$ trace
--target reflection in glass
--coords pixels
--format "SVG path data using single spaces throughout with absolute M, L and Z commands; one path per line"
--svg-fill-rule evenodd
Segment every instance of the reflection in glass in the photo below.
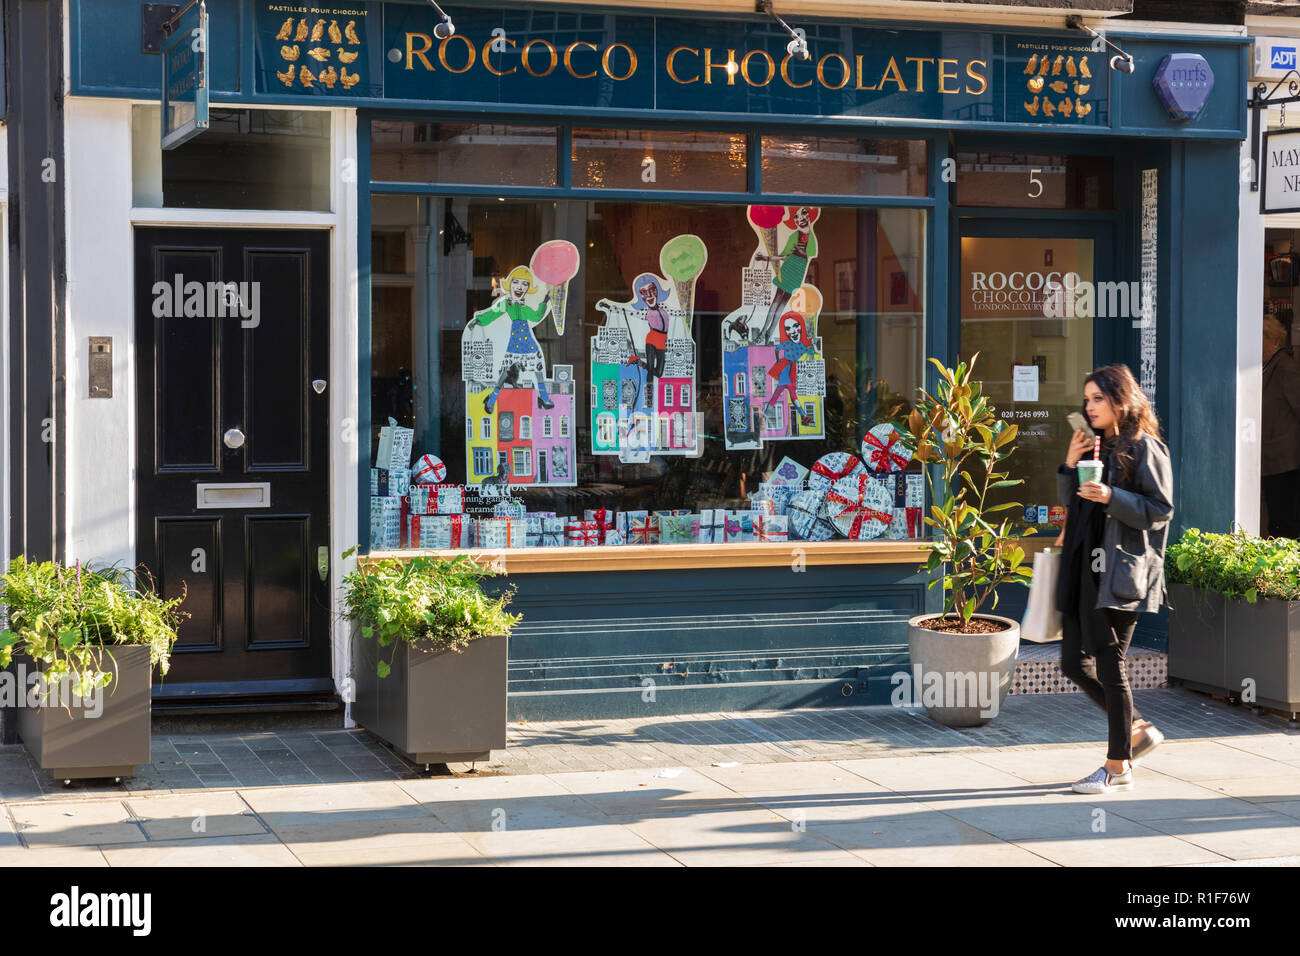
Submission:
M 554 186 L 556 181 L 558 135 L 556 128 L 490 124 L 457 124 L 375 120 L 371 122 L 371 178 L 376 181 L 444 183 L 475 185 Z
M 762 141 L 762 183 L 764 192 L 779 194 L 809 194 L 867 196 L 924 196 L 927 191 L 927 145 L 924 141 L 879 140 L 818 136 L 763 136 Z
M 747 139 L 745 135 L 700 132 L 617 130 L 574 128 L 573 133 L 573 183 L 574 187 L 633 189 L 665 189 L 734 192 L 744 192 L 747 181 Z

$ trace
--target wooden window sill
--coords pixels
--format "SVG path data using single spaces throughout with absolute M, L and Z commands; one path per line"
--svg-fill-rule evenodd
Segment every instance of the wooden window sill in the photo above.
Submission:
M 453 557 L 464 554 L 481 563 L 503 563 L 506 573 L 574 573 L 705 568 L 757 567 L 786 567 L 800 559 L 807 565 L 842 565 L 895 564 L 915 566 L 925 563 L 929 553 L 923 542 L 911 540 L 870 541 L 858 542 L 836 540 L 819 542 L 799 541 L 784 543 L 745 542 L 732 544 L 642 545 L 542 548 L 424 550 L 404 549 L 372 552 L 357 559 L 363 564 L 388 558 L 407 559 L 418 556 Z

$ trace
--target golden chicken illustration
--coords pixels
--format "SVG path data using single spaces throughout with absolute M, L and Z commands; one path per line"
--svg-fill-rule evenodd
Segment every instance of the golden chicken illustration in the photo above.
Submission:
M 1038 54 L 1034 53 L 1030 58 L 1023 72 L 1026 75 L 1031 75 L 1036 71 L 1038 60 Z
M 275 38 L 278 41 L 289 40 L 292 34 L 294 21 L 292 17 L 285 20 Z
M 345 51 L 342 47 L 337 50 L 338 58 L 342 63 L 349 64 L 355 61 L 360 55 L 359 51 L 349 52 Z
M 343 41 L 343 37 L 336 20 L 331 20 L 328 26 L 328 33 L 331 43 L 340 45 Z
M 285 85 L 289 87 L 293 86 L 293 81 L 295 74 L 295 68 L 291 65 L 283 72 L 276 72 L 277 78 Z
M 333 65 L 331 65 L 319 74 L 318 79 L 325 87 L 332 90 L 338 78 L 337 73 Z
M 360 39 L 355 28 L 355 21 L 350 20 L 346 25 L 344 29 L 344 34 L 349 45 L 353 45 L 360 44 Z
M 319 62 L 323 62 L 327 60 L 332 56 L 331 52 L 328 48 L 320 47 L 315 47 L 307 51 L 307 55 L 311 57 Z
M 325 32 L 326 22 L 323 18 L 318 20 L 312 29 L 310 39 L 314 43 L 319 42 L 323 37 Z
M 1065 68 L 1066 74 L 1073 79 L 1077 74 L 1077 68 L 1075 64 L 1073 54 L 1066 59 Z
M 1058 95 L 1064 95 L 1068 88 L 1067 83 L 1062 80 L 1057 80 L 1049 84 L 1050 89 Z
M 299 21 L 295 37 L 294 36 L 295 42 L 300 42 L 308 39 L 309 29 L 305 19 Z
M 1045 81 L 1042 77 L 1036 76 L 1028 80 L 1027 83 L 1028 89 L 1035 94 L 1041 93 L 1045 85 Z
M 1039 109 L 1039 100 L 1038 96 L 1035 96 L 1032 101 L 1023 104 L 1025 109 L 1030 115 L 1037 116 Z
M 1084 78 L 1091 78 L 1092 74 L 1088 64 L 1087 58 L 1081 58 L 1079 65 L 1079 74 Z
M 341 68 L 340 75 L 340 81 L 344 89 L 349 89 L 356 85 L 360 79 L 360 74 L 349 74 L 346 68 Z
M 282 59 L 291 62 L 295 61 L 299 58 L 300 52 L 300 47 L 296 44 L 292 46 L 281 46 L 281 53 Z
M 299 70 L 299 80 L 302 86 L 307 87 L 312 87 L 316 78 L 304 63 Z
M 1053 62 L 1052 66 L 1051 75 L 1055 76 L 1060 74 L 1064 61 L 1064 55 L 1058 55 Z
M 1090 84 L 1081 83 L 1076 80 L 1073 85 L 1074 92 L 1078 96 L 1086 95 L 1090 89 Z
M 1055 108 L 1050 100 L 1045 98 L 1042 102 L 1042 107 L 1043 115 L 1049 117 L 1053 116 L 1055 112 Z
M 1076 100 L 1075 105 L 1075 109 L 1076 115 L 1080 118 L 1089 114 L 1092 110 L 1092 104 Z
M 1040 67 L 1038 73 L 1039 76 L 1045 76 L 1049 72 L 1051 63 L 1050 58 L 1044 55 L 1040 62 Z
M 1069 117 L 1074 111 L 1073 102 L 1067 98 L 1061 101 L 1058 106 L 1058 111 L 1064 116 Z

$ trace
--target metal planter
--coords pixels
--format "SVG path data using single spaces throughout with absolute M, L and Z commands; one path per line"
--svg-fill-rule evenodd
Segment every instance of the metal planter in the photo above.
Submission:
M 1228 622 L 1227 600 L 1223 594 L 1171 582 L 1168 586 L 1169 605 L 1167 666 L 1169 676 L 1194 689 L 1212 693 L 1232 692 L 1226 674 L 1226 641 Z
M 1254 700 L 1250 702 L 1266 707 L 1287 711 L 1294 718 L 1300 710 L 1300 601 L 1284 601 L 1273 599 L 1260 599 L 1254 605 L 1239 599 L 1228 603 L 1225 649 L 1225 686 L 1231 694 L 1245 696 L 1245 690 L 1253 684 Z
M 351 710 L 355 721 L 418 764 L 489 760 L 492 749 L 506 748 L 508 638 L 503 635 L 484 637 L 471 642 L 462 653 L 449 650 L 428 651 L 402 641 L 395 647 L 378 648 L 374 640 L 355 637 L 353 657 L 356 697 Z M 375 670 L 377 653 L 391 663 L 391 673 L 382 679 Z
M 150 648 L 142 645 L 113 645 L 105 648 L 104 665 L 114 678 L 100 693 L 98 702 L 50 701 L 44 706 L 18 706 L 18 735 L 41 768 L 68 782 L 73 779 L 134 776 L 136 766 L 151 763 L 151 671 Z M 37 666 L 28 658 L 17 662 L 28 669 Z

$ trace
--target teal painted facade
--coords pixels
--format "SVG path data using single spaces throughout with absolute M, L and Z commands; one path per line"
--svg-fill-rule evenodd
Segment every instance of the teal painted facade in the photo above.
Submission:
M 927 211 L 926 354 L 955 362 L 960 348 L 958 250 L 961 236 L 1024 226 L 1095 237 L 1099 243 L 1098 277 L 1132 278 L 1139 270 L 1140 171 L 1155 167 L 1159 176 L 1158 343 L 1157 409 L 1168 438 L 1176 472 L 1175 535 L 1188 526 L 1227 531 L 1233 519 L 1238 192 L 1239 148 L 1245 133 L 1246 38 L 1108 35 L 1136 57 L 1133 76 L 1105 73 L 1087 123 L 1024 121 L 1008 80 L 1009 49 L 1020 43 L 1080 44 L 1084 34 L 999 32 L 950 26 L 845 23 L 805 18 L 815 66 L 792 66 L 795 83 L 814 78 L 806 99 L 787 89 L 763 102 L 751 86 L 705 97 L 702 82 L 663 90 L 666 47 L 767 52 L 779 66 L 784 44 L 763 18 L 599 17 L 609 34 L 589 25 L 594 6 L 541 13 L 503 4 L 491 13 L 449 6 L 460 31 L 475 42 L 447 48 L 465 57 L 434 68 L 418 83 L 389 58 L 407 32 L 431 32 L 434 16 L 425 4 L 351 4 L 383 24 L 358 38 L 355 87 L 293 91 L 260 66 L 269 44 L 280 44 L 251 0 L 210 0 L 212 104 L 352 106 L 359 110 L 360 434 L 369 432 L 369 194 L 409 194 L 591 199 L 914 207 Z M 511 718 L 545 719 L 808 705 L 886 703 L 890 674 L 907 666 L 906 619 L 939 608 L 940 596 L 912 566 L 848 565 L 792 571 L 790 567 L 516 575 L 515 607 L 526 616 L 511 645 Z M 751 157 L 762 132 L 818 131 L 926 139 L 931 192 L 923 197 L 782 196 L 762 192 L 760 163 L 751 161 L 747 191 L 723 194 L 574 189 L 563 162 L 556 188 L 370 183 L 367 126 L 371 118 L 451 119 L 468 115 L 507 122 L 546 116 L 560 127 L 560 155 L 568 155 L 573 126 L 596 118 L 609 125 L 740 131 L 751 135 Z M 959 208 L 943 173 L 951 156 L 970 148 L 1114 156 L 1115 210 L 1102 212 Z M 157 98 L 158 58 L 139 54 L 139 7 L 123 0 L 72 0 L 72 95 Z M 579 41 L 605 51 L 618 42 L 653 61 L 643 80 L 609 81 L 594 91 L 566 73 L 549 89 L 536 77 L 524 89 L 482 72 L 482 50 L 495 24 L 512 34 L 558 38 L 557 56 Z M 816 83 L 816 64 L 832 50 L 856 71 L 858 55 L 884 70 L 890 52 L 922 59 L 946 59 L 988 60 L 988 90 L 956 94 L 879 98 Z M 1161 59 L 1178 51 L 1204 55 L 1218 79 L 1205 110 L 1193 121 L 1174 121 L 1162 108 L 1150 82 Z M 1095 362 L 1138 362 L 1137 332 L 1115 322 L 1108 335 L 1098 330 Z M 1137 642 L 1158 647 L 1164 640 L 1164 616 L 1143 617 Z M 601 56 L 579 46 L 570 61 L 576 75 L 605 69 Z M 1004 594 L 997 613 L 1019 616 L 1026 592 L 1018 588 Z M 472 45 L 479 73 L 458 74 Z M 628 69 L 621 49 L 608 62 L 616 76 Z M 364 502 L 357 534 L 365 541 L 369 522 Z M 535 46 L 538 70 L 550 56 Z M 361 487 L 368 486 L 368 462 L 362 462 Z M 496 58 L 498 70 L 521 62 Z

